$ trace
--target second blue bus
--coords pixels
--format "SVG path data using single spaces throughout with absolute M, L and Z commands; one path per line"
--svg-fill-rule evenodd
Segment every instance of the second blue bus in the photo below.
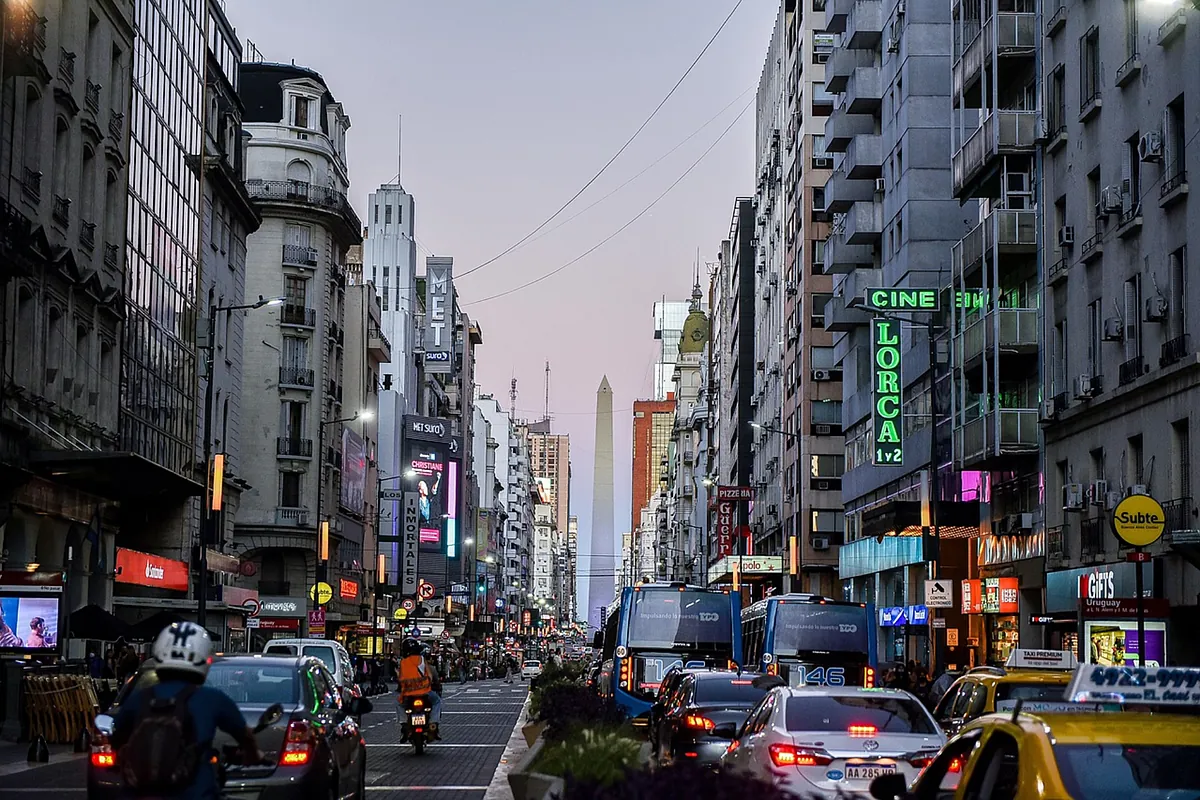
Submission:
M 812 594 L 785 594 L 756 602 L 741 612 L 741 624 L 747 667 L 778 675 L 794 687 L 809 685 L 875 687 L 877 663 L 874 607 L 869 604 L 840 601 Z

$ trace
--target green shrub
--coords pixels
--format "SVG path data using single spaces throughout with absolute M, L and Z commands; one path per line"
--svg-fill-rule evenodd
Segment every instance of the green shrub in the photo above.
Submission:
M 547 687 L 541 692 L 535 719 L 547 723 L 544 735 L 548 742 L 563 741 L 580 728 L 611 729 L 618 727 L 623 720 L 618 708 L 609 700 L 600 697 L 583 685 L 568 683 L 557 683 Z
M 575 780 L 592 785 L 609 785 L 623 778 L 627 772 L 640 767 L 640 744 L 613 731 L 584 730 L 570 742 L 563 742 L 547 745 L 534 766 L 535 772 L 562 777 L 570 776 Z

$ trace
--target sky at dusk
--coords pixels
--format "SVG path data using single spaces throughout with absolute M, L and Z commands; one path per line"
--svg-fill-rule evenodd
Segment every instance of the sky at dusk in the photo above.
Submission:
M 456 274 L 478 265 L 520 241 L 580 189 L 650 114 L 695 58 L 738 0 L 338 0 L 228 0 L 226 10 L 244 45 L 250 39 L 266 61 L 295 63 L 319 71 L 353 122 L 347 139 L 352 202 L 363 218 L 368 193 L 401 171 L 401 182 L 415 197 L 419 256 L 454 256 Z M 571 436 L 571 511 L 580 521 L 582 555 L 590 543 L 595 391 L 606 373 L 615 393 L 616 523 L 629 519 L 632 400 L 652 394 L 654 300 L 687 300 L 695 263 L 714 262 L 720 241 L 728 235 L 734 198 L 754 190 L 753 99 L 778 4 L 744 0 L 724 30 L 664 109 L 596 183 L 529 243 L 455 284 L 461 305 L 481 325 L 485 341 L 477 353 L 480 391 L 497 395 L 507 408 L 510 379 L 518 378 L 518 417 L 543 416 L 545 362 L 551 363 L 550 408 L 557 430 Z M 651 210 L 594 251 L 552 277 L 508 296 L 485 300 L 564 266 L 618 231 L 676 181 L 711 146 L 711 152 Z M 403 116 L 403 158 L 397 166 L 397 119 Z M 578 586 L 586 592 L 586 562 L 581 557 Z

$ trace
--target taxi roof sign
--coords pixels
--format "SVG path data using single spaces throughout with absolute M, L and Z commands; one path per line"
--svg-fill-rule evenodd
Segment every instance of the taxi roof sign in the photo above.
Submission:
M 1116 701 L 1122 703 L 1200 709 L 1200 667 L 1171 667 L 1148 669 L 1129 667 L 1110 667 L 1095 665 L 1080 665 L 1067 689 L 1067 697 L 1076 702 Z
M 1027 669 L 1040 669 L 1071 670 L 1078 668 L 1078 660 L 1072 651 L 1054 650 L 1022 649 L 1014 649 L 1009 656 L 1005 663 L 1006 668 Z

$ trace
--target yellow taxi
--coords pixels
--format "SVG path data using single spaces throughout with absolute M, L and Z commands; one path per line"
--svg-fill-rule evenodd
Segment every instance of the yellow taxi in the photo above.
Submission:
M 1071 652 L 1048 650 L 1014 649 L 1003 668 L 986 666 L 974 668 L 955 681 L 934 710 L 935 721 L 951 736 L 970 721 L 992 712 L 1011 710 L 1020 700 L 1028 711 L 1048 711 L 1063 702 L 1065 691 L 1072 679 L 1077 663 L 1075 656 Z
M 901 775 L 885 775 L 871 784 L 871 795 L 879 800 L 1121 800 L 1179 800 L 1200 798 L 1200 699 L 1200 668 L 1142 669 L 1085 665 L 1076 671 L 1061 710 L 1027 713 L 1019 701 L 1010 712 L 990 714 L 966 724 L 907 789 Z M 1142 687 L 1120 684 L 1123 679 L 1135 684 L 1140 678 Z

